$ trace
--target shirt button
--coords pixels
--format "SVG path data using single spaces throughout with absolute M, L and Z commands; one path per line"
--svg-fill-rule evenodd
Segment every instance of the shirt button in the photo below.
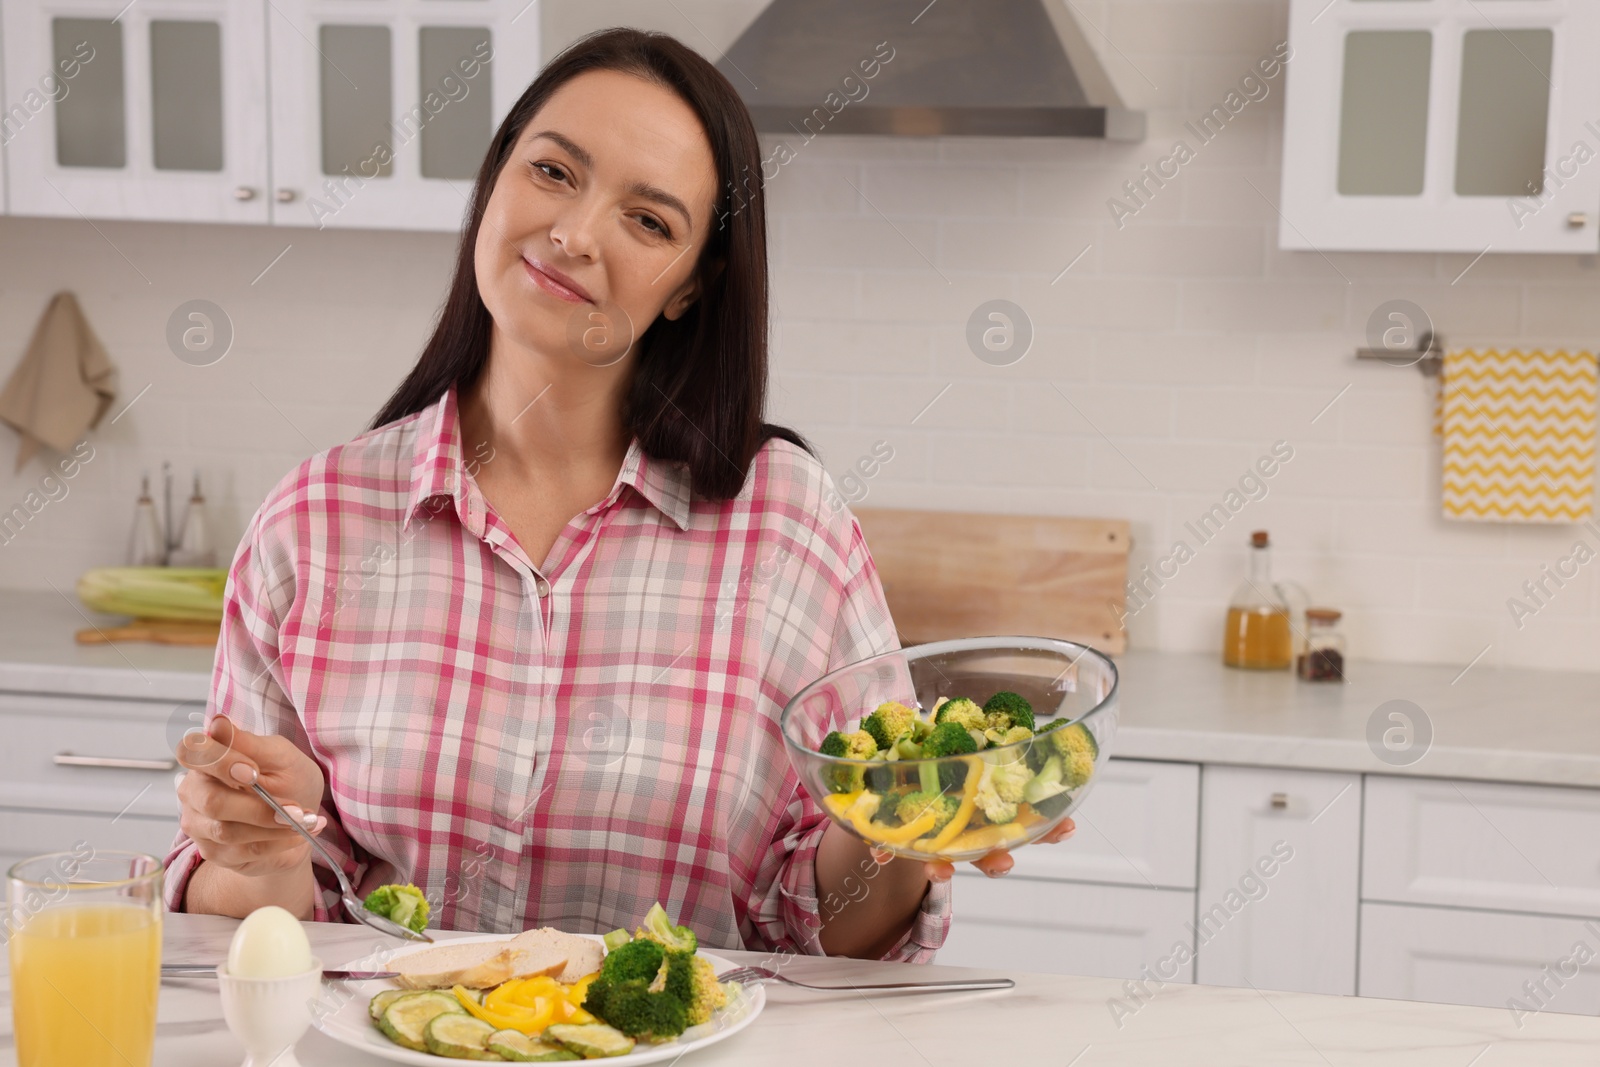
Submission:
M 547 597 L 550 591 L 549 583 L 542 577 L 537 579 L 536 584 L 537 595 L 541 598 Z

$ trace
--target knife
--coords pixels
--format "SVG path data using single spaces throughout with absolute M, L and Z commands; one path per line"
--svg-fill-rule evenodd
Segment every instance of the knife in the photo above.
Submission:
M 178 963 L 171 964 L 163 963 L 161 967 L 161 977 L 216 977 L 217 965 L 186 964 Z M 398 977 L 399 972 L 387 971 L 335 969 L 324 969 L 322 975 L 325 980 L 372 980 Z

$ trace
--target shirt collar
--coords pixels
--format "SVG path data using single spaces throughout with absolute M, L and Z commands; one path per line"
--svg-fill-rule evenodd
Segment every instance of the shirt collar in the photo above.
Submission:
M 411 491 L 401 524 L 407 527 L 420 508 L 437 512 L 445 501 L 454 503 L 458 516 L 465 516 L 465 467 L 470 458 L 464 455 L 461 440 L 456 386 L 450 385 L 438 401 L 419 412 L 411 473 Z M 632 438 L 612 490 L 597 509 L 609 506 L 619 498 L 623 486 L 628 486 L 672 521 L 681 530 L 687 530 L 692 496 L 690 477 L 686 464 L 647 457 L 637 437 Z

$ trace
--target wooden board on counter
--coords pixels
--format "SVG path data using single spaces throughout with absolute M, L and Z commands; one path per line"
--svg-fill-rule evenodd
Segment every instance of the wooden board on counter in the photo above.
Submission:
M 208 622 L 156 619 L 132 619 L 128 623 L 107 627 L 93 627 L 77 630 L 75 637 L 78 644 L 94 644 L 128 642 L 146 642 L 158 644 L 200 647 L 215 647 L 220 635 L 220 622 Z
M 1127 520 L 1050 517 L 866 508 L 855 510 L 880 576 L 903 645 L 967 636 L 1014 634 L 1073 640 L 1113 654 L 1126 650 L 1126 633 L 1118 621 L 1124 609 L 1130 530 Z

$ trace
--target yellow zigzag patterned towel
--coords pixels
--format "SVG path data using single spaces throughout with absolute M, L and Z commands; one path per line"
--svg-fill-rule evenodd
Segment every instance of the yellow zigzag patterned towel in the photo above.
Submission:
M 1457 520 L 1532 522 L 1580 522 L 1591 516 L 1594 496 L 1597 401 L 1597 360 L 1592 352 L 1497 351 L 1457 350 L 1445 355 L 1441 396 L 1443 436 L 1443 515 Z

